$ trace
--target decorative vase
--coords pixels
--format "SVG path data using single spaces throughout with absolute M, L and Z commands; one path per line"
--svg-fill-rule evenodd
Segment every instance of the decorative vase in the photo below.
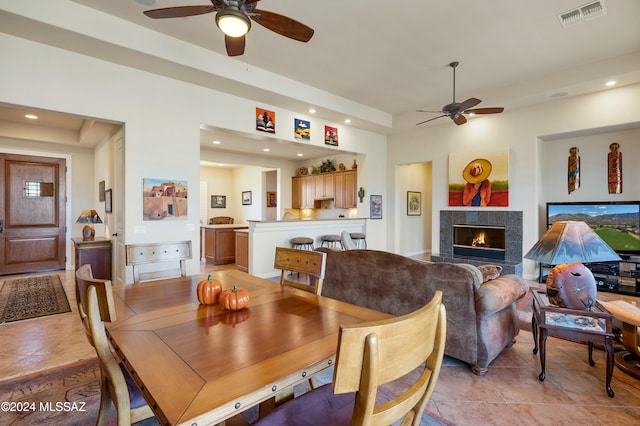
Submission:
M 353 170 L 357 169 L 357 165 L 356 160 L 355 158 L 351 167 L 352 171 Z

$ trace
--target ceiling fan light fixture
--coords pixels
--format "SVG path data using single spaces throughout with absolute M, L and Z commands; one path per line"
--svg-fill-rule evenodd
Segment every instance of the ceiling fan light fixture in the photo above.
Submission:
M 245 35 L 251 27 L 250 19 L 245 14 L 235 7 L 228 7 L 216 13 L 216 23 L 222 32 L 230 37 L 240 37 Z

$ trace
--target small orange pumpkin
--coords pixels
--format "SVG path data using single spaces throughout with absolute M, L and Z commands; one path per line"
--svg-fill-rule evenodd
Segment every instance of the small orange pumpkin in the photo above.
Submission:
M 222 283 L 218 280 L 212 280 L 212 276 L 209 274 L 207 280 L 200 281 L 197 286 L 197 295 L 198 301 L 202 304 L 208 305 L 217 303 L 220 295 L 222 291 Z
M 219 298 L 220 306 L 225 309 L 233 311 L 241 309 L 245 307 L 249 304 L 250 298 L 248 292 L 244 289 L 234 285 L 232 289 L 227 289 L 222 291 Z

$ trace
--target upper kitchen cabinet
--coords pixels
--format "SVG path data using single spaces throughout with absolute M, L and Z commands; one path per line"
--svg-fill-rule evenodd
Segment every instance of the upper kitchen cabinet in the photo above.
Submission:
M 334 173 L 324 173 L 322 174 L 312 175 L 313 180 L 314 184 L 314 198 L 319 200 L 328 199 L 333 199 L 335 190 L 334 187 L 335 184 Z
M 356 201 L 357 193 L 356 189 L 357 185 L 357 173 L 354 169 L 350 171 L 338 172 L 335 175 L 335 194 L 334 199 L 336 208 L 357 208 L 357 203 Z

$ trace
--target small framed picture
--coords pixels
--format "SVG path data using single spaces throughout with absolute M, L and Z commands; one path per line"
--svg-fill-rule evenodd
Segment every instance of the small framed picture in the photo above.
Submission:
M 211 208 L 226 208 L 226 196 L 222 195 L 212 195 L 211 198 Z
M 104 202 L 105 200 L 105 182 L 104 180 L 99 182 L 99 200 L 100 202 Z
M 382 196 L 380 195 L 371 195 L 370 198 L 370 219 L 382 219 Z
M 267 192 L 267 207 L 277 207 L 276 194 L 276 192 Z
M 407 191 L 407 216 L 421 216 L 421 192 Z
M 112 189 L 108 189 L 106 190 L 105 191 L 105 212 L 107 213 L 111 213 L 112 211 Z
M 252 203 L 252 192 L 250 191 L 243 191 L 242 194 L 242 205 L 251 205 Z

